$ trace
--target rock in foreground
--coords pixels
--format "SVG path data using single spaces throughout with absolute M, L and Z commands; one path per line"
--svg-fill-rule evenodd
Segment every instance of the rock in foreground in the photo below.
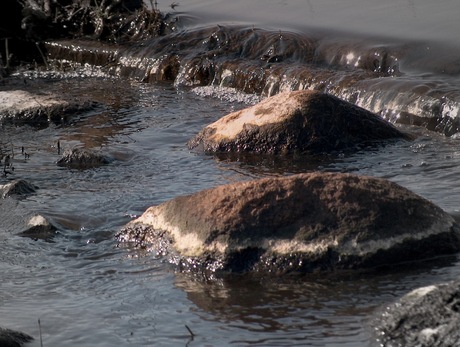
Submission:
M 460 281 L 455 281 L 450 283 L 426 287 L 415 290 L 405 296 L 395 304 L 389 307 L 382 315 L 380 321 L 380 325 L 377 329 L 378 334 L 379 346 L 432 347 L 447 347 L 460 345 L 460 331 L 459 327 L 460 317 Z
M 326 271 L 338 269 L 370 267 L 386 264 L 415 260 L 458 251 L 460 247 L 460 235 L 459 228 L 452 217 L 430 202 L 394 183 L 381 179 L 347 174 L 311 173 L 279 178 L 268 178 L 220 186 L 190 195 L 175 198 L 160 205 L 151 207 L 139 218 L 128 224 L 118 235 L 120 241 L 127 241 L 142 245 L 152 245 L 156 251 L 168 255 L 186 268 L 236 272 L 259 271 L 276 273 Z
M 296 91 L 282 93 L 266 99 L 253 107 L 232 113 L 211 124 L 206 127 L 188 143 L 190 148 L 200 147 L 206 152 L 246 152 L 283 153 L 297 151 L 321 152 L 348 149 L 361 145 L 367 145 L 390 139 L 403 138 L 407 139 L 407 136 L 377 115 L 331 95 L 315 91 Z

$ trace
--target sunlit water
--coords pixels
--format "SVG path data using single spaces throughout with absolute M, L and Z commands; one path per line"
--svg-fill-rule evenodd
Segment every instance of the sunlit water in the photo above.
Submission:
M 60 229 L 52 240 L 34 240 L 13 235 L 0 227 L 0 326 L 24 331 L 37 338 L 30 346 L 39 346 L 40 329 L 44 346 L 376 346 L 372 325 L 380 309 L 414 288 L 458 278 L 460 274 L 459 258 L 454 256 L 427 263 L 384 269 L 377 273 L 345 274 L 338 276 L 280 279 L 231 278 L 204 282 L 174 272 L 170 265 L 154 254 L 117 245 L 114 236 L 120 227 L 150 206 L 178 196 L 221 184 L 271 175 L 283 175 L 314 170 L 350 172 L 387 178 L 404 186 L 432 201 L 454 215 L 460 215 L 460 139 L 442 135 L 415 127 L 401 128 L 418 136 L 413 142 L 397 142 L 381 148 L 325 158 L 287 157 L 215 157 L 189 152 L 186 141 L 207 124 L 230 112 L 256 102 L 259 97 L 225 89 L 207 87 L 178 88 L 172 84 L 145 84 L 112 78 L 85 78 L 67 77 L 56 86 L 94 95 L 110 105 L 71 118 L 62 124 L 40 129 L 4 124 L 0 130 L 0 139 L 15 147 L 14 178 L 26 179 L 39 187 L 37 193 L 21 200 L 21 205 L 46 215 Z M 386 4 L 369 3 L 367 12 L 353 11 L 338 1 L 310 1 L 305 4 L 305 18 L 317 26 L 322 18 L 324 27 L 353 23 L 352 30 L 378 29 L 382 24 L 372 25 L 371 18 L 380 12 L 384 19 L 390 10 Z M 117 159 L 109 165 L 85 171 L 70 170 L 56 166 L 59 156 L 56 146 L 58 139 L 63 149 L 79 145 L 104 151 Z M 441 21 L 437 12 L 425 12 L 429 2 L 399 1 L 395 14 L 387 23 L 388 34 L 403 38 L 407 23 L 434 20 L 442 27 L 451 21 Z M 218 2 L 191 1 L 176 8 L 198 15 L 204 5 L 211 12 L 224 7 L 225 16 L 239 16 L 238 21 L 250 21 L 247 10 Z M 273 2 L 260 12 L 253 11 L 254 16 L 273 15 L 269 18 L 275 24 L 272 8 L 289 10 L 281 21 L 300 29 L 299 2 Z M 29 159 L 21 158 L 20 151 L 22 145 L 30 155 Z M 448 31 L 444 37 L 455 44 L 452 32 Z M 440 8 L 445 10 L 454 2 L 444 1 Z M 458 83 L 456 76 L 445 77 Z M 399 15 L 407 22 L 397 21 Z M 406 33 L 412 37 L 414 30 Z

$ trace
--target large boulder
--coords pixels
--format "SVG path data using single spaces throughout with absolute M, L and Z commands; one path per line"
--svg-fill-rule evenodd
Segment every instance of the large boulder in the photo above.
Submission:
M 320 152 L 349 149 L 361 145 L 367 145 L 386 140 L 399 138 L 408 139 L 408 136 L 377 115 L 331 95 L 316 91 L 304 91 L 282 93 L 266 99 L 252 107 L 232 113 L 207 126 L 188 143 L 190 148 L 200 147 L 206 152 L 247 152 L 280 153 L 299 151 Z
M 308 173 L 279 178 L 266 178 L 220 186 L 190 195 L 175 198 L 160 205 L 151 207 L 140 217 L 123 228 L 118 235 L 119 240 L 151 247 L 158 252 L 169 256 L 171 260 L 186 268 L 236 272 L 257 271 L 283 273 L 370 267 L 420 259 L 460 251 L 460 234 L 459 227 L 451 216 L 427 200 L 396 184 L 383 179 L 336 173 Z
M 376 330 L 378 335 L 379 345 L 387 347 L 394 346 L 417 347 L 447 347 L 460 345 L 460 331 L 459 327 L 460 317 L 460 281 L 453 282 L 430 286 L 417 289 L 409 293 L 394 304 L 387 307 L 380 317 Z

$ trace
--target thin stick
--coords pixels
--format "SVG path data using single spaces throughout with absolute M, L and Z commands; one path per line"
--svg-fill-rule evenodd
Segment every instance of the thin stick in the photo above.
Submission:
M 39 330 L 40 342 L 40 346 L 43 347 L 42 335 L 41 326 L 40 319 L 38 319 Z
M 187 325 L 185 325 L 186 328 L 190 334 L 192 339 L 196 336 L 195 335 Z
M 40 47 L 38 42 L 35 42 L 37 48 L 42 58 L 45 65 L 46 69 L 49 69 L 49 66 L 46 58 L 43 52 Z
M 10 61 L 9 53 L 8 38 L 5 38 L 5 47 L 6 63 L 6 68 L 9 69 L 9 59 Z

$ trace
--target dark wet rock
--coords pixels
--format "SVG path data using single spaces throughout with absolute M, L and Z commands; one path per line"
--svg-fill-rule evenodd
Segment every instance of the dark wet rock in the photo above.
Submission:
M 58 166 L 66 167 L 76 169 L 86 169 L 93 168 L 108 164 L 112 161 L 112 158 L 97 151 L 90 150 L 82 148 L 72 148 L 65 151 L 62 157 L 57 163 Z
M 33 337 L 30 336 L 24 333 L 4 328 L 0 328 L 0 346 L 3 347 L 20 347 L 24 345 L 24 344 L 33 340 Z
M 0 184 L 0 197 L 5 198 L 11 196 L 19 196 L 32 194 L 36 191 L 37 187 L 25 180 L 17 179 L 12 181 L 5 184 Z
M 375 114 L 328 94 L 314 91 L 293 91 L 279 94 L 264 100 L 258 104 L 246 109 L 232 113 L 207 126 L 197 135 L 189 141 L 189 148 L 200 147 L 206 152 L 260 152 L 264 153 L 317 152 L 334 151 L 355 148 L 359 145 L 367 145 L 391 139 L 408 139 L 409 137 Z
M 35 239 L 51 239 L 55 234 L 57 229 L 47 218 L 42 215 L 29 210 L 23 207 L 20 202 L 13 198 L 9 197 L 0 200 L 0 232 L 2 233 L 15 234 L 28 237 Z
M 345 174 L 311 173 L 279 178 L 267 178 L 215 187 L 192 195 L 178 197 L 160 205 L 151 207 L 139 218 L 128 224 L 118 235 L 119 240 L 150 247 L 160 253 L 169 255 L 170 260 L 185 270 L 205 270 L 229 272 L 270 272 L 277 273 L 296 272 L 305 273 L 317 271 L 364 268 L 407 261 L 414 261 L 460 250 L 460 229 L 452 217 L 430 202 L 394 183 L 382 179 Z
M 404 296 L 396 303 L 386 308 L 380 317 L 377 326 L 377 330 L 379 346 L 386 347 L 400 346 L 409 347 L 448 347 L 460 345 L 460 331 L 459 327 L 460 315 L 460 281 L 453 282 L 430 286 L 417 289 Z

